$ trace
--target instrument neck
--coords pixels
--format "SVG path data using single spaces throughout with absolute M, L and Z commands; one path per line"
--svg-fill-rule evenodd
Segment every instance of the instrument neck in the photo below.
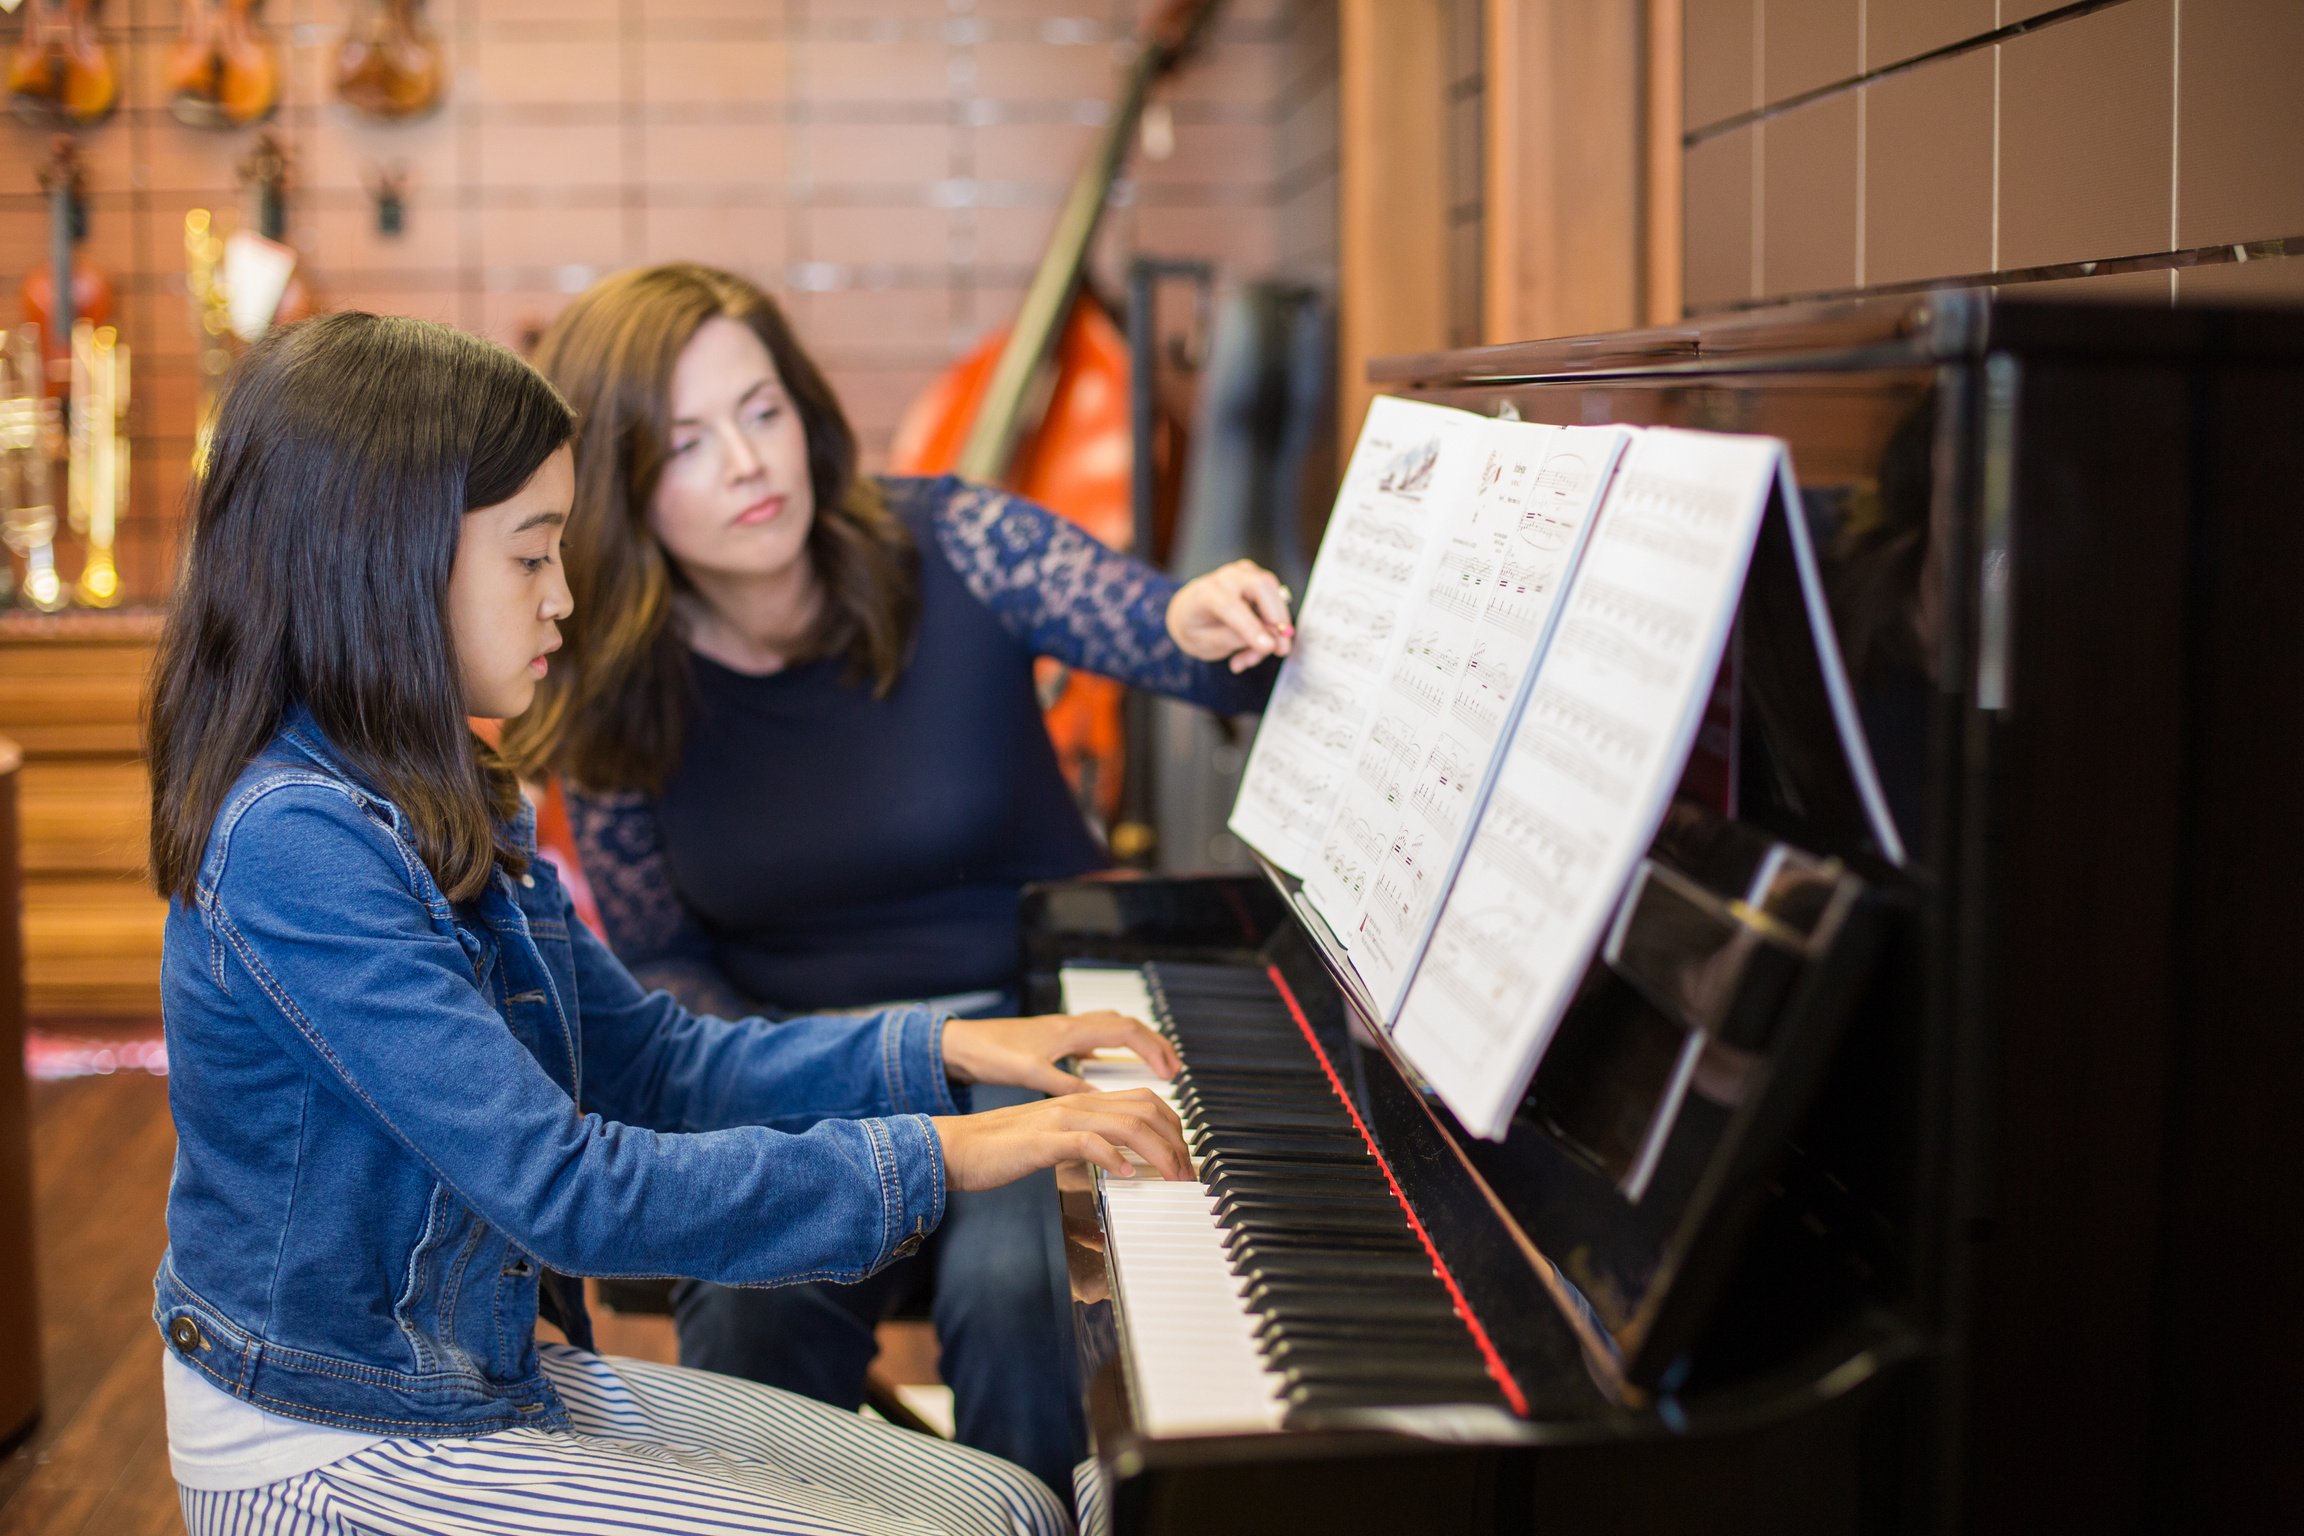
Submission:
M 75 315 L 74 277 L 77 213 L 70 175 L 59 173 L 50 191 L 52 292 L 49 321 L 50 338 L 46 345 L 50 353 L 69 357 L 70 338 Z
M 1140 52 L 1098 149 L 1073 183 L 1052 238 L 997 361 L 983 401 L 955 464 L 956 473 L 970 479 L 997 483 L 1007 475 L 1017 447 L 1038 413 L 1034 391 L 1070 312 L 1096 228 L 1155 79 L 1169 63 L 1169 49 L 1149 43 Z

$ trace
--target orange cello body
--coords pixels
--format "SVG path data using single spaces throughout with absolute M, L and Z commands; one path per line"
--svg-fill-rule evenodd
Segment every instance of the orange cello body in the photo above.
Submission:
M 1065 517 L 1111 547 L 1127 549 L 1132 537 L 1129 359 L 1124 335 L 1100 303 L 1084 293 L 1076 297 L 1053 352 L 1053 386 L 1038 428 L 1023 439 L 1004 487 Z M 1039 664 L 1045 718 L 1063 770 L 1084 803 L 1093 803 L 1108 824 L 1118 815 L 1122 786 L 1124 685 L 1102 677 L 1069 671 L 1045 660 Z M 1008 336 L 1002 327 L 944 373 L 908 410 L 891 451 L 891 468 L 899 474 L 942 474 L 955 465 Z

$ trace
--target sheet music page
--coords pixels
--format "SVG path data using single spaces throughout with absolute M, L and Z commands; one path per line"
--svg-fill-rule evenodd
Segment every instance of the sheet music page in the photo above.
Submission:
M 1652 840 L 1684 762 L 1733 622 L 1756 532 L 1775 485 L 1781 445 L 1773 440 L 1654 429 L 1632 439 L 1604 500 L 1486 804 L 1407 994 L 1393 1038 L 1466 1125 L 1484 1136 L 1501 1137 L 1640 857 Z
M 1901 867 L 1907 854 L 1886 800 L 1845 668 L 1789 453 L 1779 457 L 1777 490 L 1820 681 L 1828 699 L 1844 768 L 1862 805 L 1876 847 L 1888 861 Z
M 1361 751 L 1379 697 L 1406 632 L 1402 622 L 1443 541 L 1445 509 L 1462 502 L 1489 419 L 1464 411 L 1381 395 L 1373 401 L 1349 463 L 1298 614 L 1296 640 L 1259 728 L 1228 825 L 1232 831 L 1282 870 L 1301 877 L 1312 867 L 1344 786 Z
M 1381 711 L 1307 886 L 1342 936 L 1383 1020 L 1393 1020 L 1439 904 L 1456 870 L 1500 743 L 1521 702 L 1526 681 L 1551 632 L 1556 602 L 1582 551 L 1593 508 L 1628 434 L 1617 428 L 1564 428 L 1496 421 L 1468 516 L 1452 527 L 1388 685 Z

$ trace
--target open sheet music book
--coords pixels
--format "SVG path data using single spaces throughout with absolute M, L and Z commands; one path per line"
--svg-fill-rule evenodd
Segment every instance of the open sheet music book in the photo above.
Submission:
M 1547 427 L 1381 397 L 1371 407 L 1302 605 L 1297 639 L 1252 752 L 1230 826 L 1277 867 L 1302 879 L 1300 898 L 1344 950 L 1370 1013 L 1466 1126 L 1501 1136 L 1668 806 L 1721 666 L 1765 522 L 1813 664 L 1804 674 L 1838 735 L 1848 799 L 1885 857 L 1901 857 L 1846 685 L 1783 444 L 1772 439 L 1654 429 Z

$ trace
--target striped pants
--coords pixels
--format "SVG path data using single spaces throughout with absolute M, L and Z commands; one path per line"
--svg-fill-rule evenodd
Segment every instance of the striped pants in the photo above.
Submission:
M 724 1376 L 540 1343 L 544 1371 L 568 1405 L 572 1431 L 515 1430 L 469 1439 L 392 1439 L 310 1472 L 242 1491 L 180 1490 L 186 1528 L 191 1536 L 570 1536 L 575 1533 L 824 1536 L 1067 1536 L 1073 1524 L 1058 1498 L 1030 1474 L 985 1453 L 870 1421 L 791 1393 Z M 1091 1462 L 1076 1480 L 1091 1527 L 1101 1524 Z

